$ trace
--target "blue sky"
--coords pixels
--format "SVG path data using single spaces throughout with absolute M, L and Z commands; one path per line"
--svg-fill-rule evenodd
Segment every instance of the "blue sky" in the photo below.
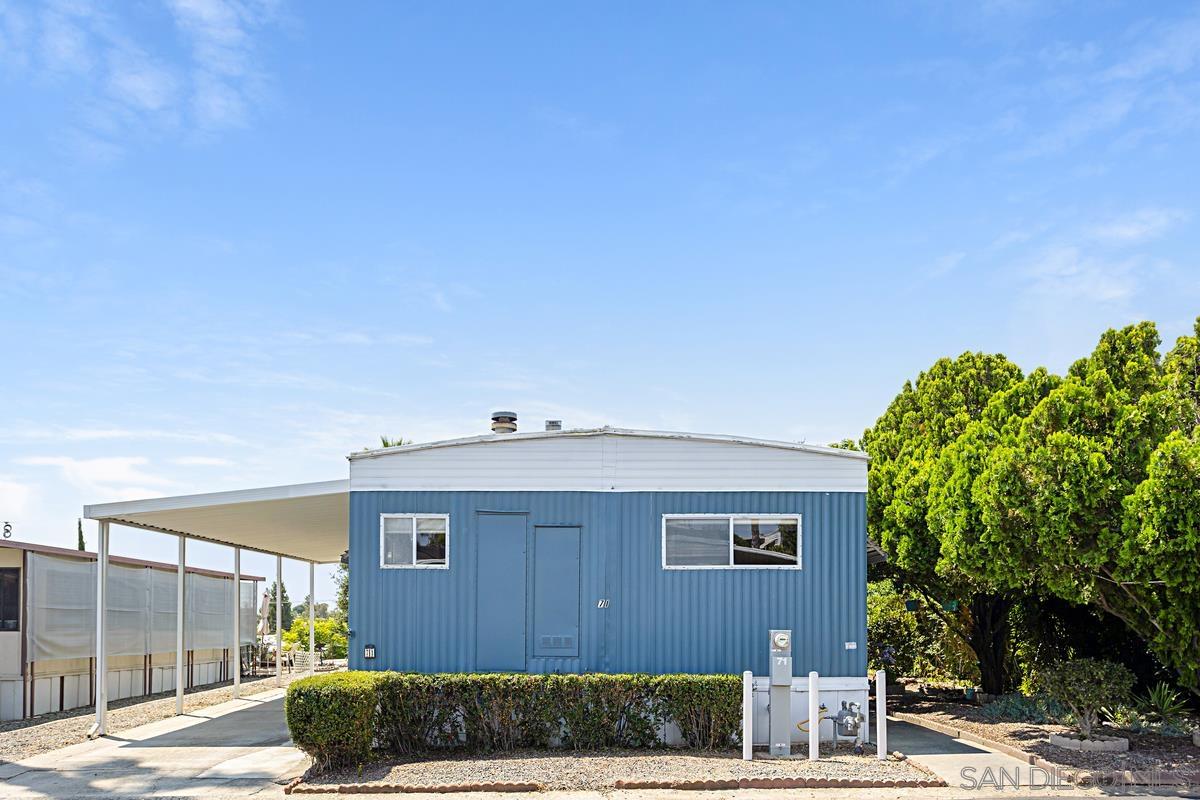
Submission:
M 386 434 L 424 440 L 484 431 L 489 410 L 514 407 L 527 427 L 552 416 L 568 423 L 693 430 L 823 442 L 861 434 L 905 381 L 938 357 L 980 348 L 1061 371 L 1107 327 L 1152 318 L 1170 342 L 1200 313 L 1197 212 L 1200 138 L 1200 5 L 1188 4 L 1014 2 L 869 4 L 850 10 L 804 4 L 476 3 L 279 4 L 227 0 L 0 2 L 0 324 L 4 388 L 0 396 L 0 519 L 12 520 L 17 538 L 70 545 L 82 503 L 345 477 L 344 455 Z M 120 531 L 114 551 L 173 559 L 173 541 L 152 534 Z M 197 545 L 194 564 L 228 568 L 229 551 Z M 288 567 L 292 596 L 304 595 L 300 567 Z

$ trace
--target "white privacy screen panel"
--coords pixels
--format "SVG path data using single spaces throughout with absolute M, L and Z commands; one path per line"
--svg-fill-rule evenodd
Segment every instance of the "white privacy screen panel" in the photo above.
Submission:
M 26 589 L 29 600 L 27 623 L 30 662 L 95 656 L 95 596 L 96 562 L 30 552 L 26 564 Z M 176 646 L 176 623 L 177 575 L 175 571 L 109 563 L 107 631 L 108 655 L 126 656 L 173 652 Z M 188 572 L 185 579 L 185 648 L 227 648 L 232 640 L 232 579 Z M 243 644 L 253 643 L 256 617 L 254 582 L 243 580 L 240 595 L 240 638 Z
M 89 657 L 95 653 L 94 641 L 96 620 L 95 613 L 95 563 L 83 560 L 56 558 L 30 552 L 27 557 L 25 573 L 27 596 L 29 600 L 27 623 L 28 657 L 30 661 L 67 658 Z

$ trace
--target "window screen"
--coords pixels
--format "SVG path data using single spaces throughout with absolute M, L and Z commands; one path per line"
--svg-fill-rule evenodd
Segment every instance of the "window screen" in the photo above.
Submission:
M 725 518 L 686 519 L 675 518 L 666 520 L 665 532 L 666 542 L 665 556 L 667 566 L 727 566 L 729 562 L 729 521 Z
M 449 519 L 447 515 L 385 514 L 381 516 L 381 567 L 448 567 Z
M 383 520 L 384 531 L 383 542 L 384 546 L 383 559 L 383 564 L 389 566 L 410 565 L 414 563 L 413 556 L 413 535 L 414 519 L 410 517 L 388 517 Z

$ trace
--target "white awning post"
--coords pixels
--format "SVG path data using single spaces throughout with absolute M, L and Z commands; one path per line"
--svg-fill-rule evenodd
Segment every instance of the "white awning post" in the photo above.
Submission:
M 176 715 L 182 715 L 184 707 L 184 693 L 186 668 L 185 661 L 185 587 L 186 565 L 186 536 L 179 534 L 178 539 L 177 605 L 176 668 L 175 666 Z
M 275 687 L 279 686 L 281 682 L 282 660 L 282 557 L 277 555 L 277 578 L 275 590 L 276 630 L 276 640 L 275 644 L 276 656 Z
M 742 731 L 743 740 L 742 745 L 742 759 L 748 761 L 752 760 L 753 740 L 753 676 L 751 671 L 744 671 L 743 676 L 743 708 Z
M 819 760 L 820 721 L 819 674 L 815 671 L 809 672 L 808 690 L 809 760 L 814 761 Z
M 109 521 L 100 520 L 98 527 L 98 535 L 96 585 L 97 610 L 96 623 L 95 717 L 95 723 L 91 732 L 91 736 L 102 736 L 106 734 L 106 718 L 108 701 L 107 672 L 107 635 L 106 613 L 108 560 L 109 548 Z
M 235 698 L 240 697 L 241 672 L 240 618 L 241 547 L 234 547 L 233 598 L 233 631 L 232 668 L 233 694 Z
M 876 710 L 877 740 L 876 745 L 878 758 L 885 761 L 888 757 L 887 740 L 886 699 L 886 673 L 883 669 L 876 672 Z
M 309 661 L 309 673 L 315 672 L 315 563 L 310 561 L 309 564 L 309 591 L 308 614 L 308 639 Z

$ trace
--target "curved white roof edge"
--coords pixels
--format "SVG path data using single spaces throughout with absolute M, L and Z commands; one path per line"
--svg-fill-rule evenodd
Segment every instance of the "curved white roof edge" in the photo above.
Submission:
M 798 451 L 864 461 L 868 461 L 869 457 L 865 452 L 804 443 L 715 434 L 625 429 L 605 426 L 597 428 L 575 429 L 560 431 L 539 431 L 523 433 L 488 434 L 385 448 L 378 448 L 354 452 L 346 458 L 354 460 L 440 448 L 536 439 L 587 437 L 606 435 L 644 438 L 727 443 Z

